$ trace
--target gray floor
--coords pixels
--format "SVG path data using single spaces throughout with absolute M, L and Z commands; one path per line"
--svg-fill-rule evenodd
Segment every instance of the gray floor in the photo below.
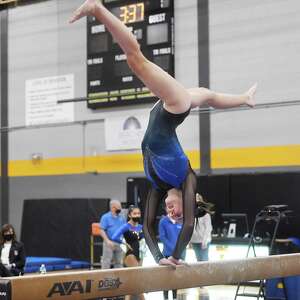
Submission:
M 179 290 L 177 300 L 233 300 L 235 295 L 236 286 L 210 286 L 212 287 L 207 287 L 199 289 L 199 288 L 195 289 Z M 154 293 L 149 293 L 145 295 L 147 300 L 163 300 L 163 292 L 156 292 Z M 251 292 L 253 293 L 257 292 L 257 288 L 247 287 L 247 292 Z M 245 297 L 239 297 L 238 300 L 250 300 L 255 298 Z M 171 292 L 169 292 L 169 299 L 171 300 L 172 298 Z

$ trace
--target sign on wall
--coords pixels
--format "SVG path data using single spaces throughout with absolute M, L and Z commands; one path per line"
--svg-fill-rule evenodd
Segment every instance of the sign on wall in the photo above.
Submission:
M 148 122 L 149 114 L 145 113 L 141 114 L 135 114 L 124 116 L 114 117 L 110 117 L 105 120 L 105 135 L 106 149 L 107 151 L 122 150 L 127 150 L 140 149 L 142 140 L 146 130 Z
M 66 75 L 48 77 L 26 80 L 25 89 L 25 98 L 26 102 L 25 113 L 25 118 L 26 126 L 44 124 L 52 123 L 69 122 L 74 121 L 74 103 L 57 104 L 57 100 L 70 99 L 74 98 L 74 74 L 68 74 Z

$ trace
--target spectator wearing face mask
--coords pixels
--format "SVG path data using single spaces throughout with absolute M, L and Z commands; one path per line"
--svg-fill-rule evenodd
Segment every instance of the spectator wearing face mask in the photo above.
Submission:
M 25 252 L 23 243 L 17 241 L 15 231 L 12 225 L 8 224 L 2 225 L 0 240 L 0 277 L 18 276 L 22 274 L 24 269 L 25 263 Z
M 140 224 L 141 220 L 141 213 L 140 209 L 136 206 L 130 206 L 128 210 L 128 222 L 118 229 L 114 234 L 112 238 L 114 241 L 120 244 L 126 244 L 127 248 L 124 258 L 124 265 L 127 267 L 136 267 L 142 265 L 142 247 L 140 247 L 144 237 L 143 234 L 142 225 Z M 129 300 L 138 298 L 139 300 L 143 300 L 145 299 L 143 294 L 135 296 L 126 296 L 124 300 Z M 124 239 L 121 238 L 124 237 Z
M 172 254 L 176 245 L 178 241 L 178 237 L 180 233 L 182 228 L 183 218 L 183 212 L 181 192 L 177 192 L 179 193 L 169 196 L 165 199 L 166 211 L 167 215 L 161 218 L 159 224 L 159 238 L 163 245 L 163 250 L 162 252 L 165 258 L 160 261 L 160 264 L 164 264 L 169 265 L 172 261 Z M 184 249 L 181 255 L 180 260 L 177 260 L 177 264 L 184 264 L 182 260 L 185 258 L 186 250 Z M 177 300 L 177 290 L 172 290 L 173 300 Z M 169 299 L 168 298 L 168 290 L 163 291 L 165 300 Z
M 113 241 L 112 238 L 115 232 L 126 223 L 124 216 L 120 214 L 121 212 L 121 205 L 120 201 L 116 200 L 110 200 L 110 211 L 101 216 L 100 223 L 100 234 L 103 240 L 103 247 L 101 265 L 101 269 L 107 269 L 111 268 L 112 263 L 115 268 L 120 268 L 124 265 L 122 263 L 123 257 L 123 252 L 120 246 L 120 244 Z
M 209 251 L 209 246 L 211 242 L 212 238 L 211 234 L 213 229 L 212 226 L 212 221 L 210 216 L 214 214 L 213 207 L 214 209 L 214 204 L 204 201 L 201 195 L 197 193 L 196 196 L 196 201 L 198 209 L 196 216 L 196 221 L 194 225 L 194 229 L 192 237 L 190 242 L 195 253 L 197 261 L 208 261 L 209 259 L 208 255 Z

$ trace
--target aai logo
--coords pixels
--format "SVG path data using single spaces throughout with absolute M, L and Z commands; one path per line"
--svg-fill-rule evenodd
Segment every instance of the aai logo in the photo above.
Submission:
M 79 294 L 86 294 L 91 293 L 93 280 L 89 280 L 81 281 L 77 281 L 57 282 L 53 284 L 47 296 L 49 298 L 53 297 L 54 296 L 70 296 L 76 293 Z M 105 290 L 118 289 L 121 284 L 120 278 L 105 278 L 98 281 L 98 290 L 101 291 Z
M 82 282 L 80 281 L 76 281 L 60 282 L 54 283 L 47 296 L 48 297 L 52 297 L 53 295 L 64 296 L 68 296 L 73 294 L 76 293 L 82 294 L 91 292 L 92 280 L 87 280 Z

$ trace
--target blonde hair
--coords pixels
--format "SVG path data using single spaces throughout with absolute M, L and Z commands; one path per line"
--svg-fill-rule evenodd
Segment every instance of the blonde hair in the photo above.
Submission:
M 177 189 L 173 189 L 171 194 L 167 195 L 167 197 L 165 199 L 165 204 L 168 204 L 166 203 L 173 201 L 171 202 L 175 202 L 179 204 L 180 205 L 182 205 L 182 191 Z

